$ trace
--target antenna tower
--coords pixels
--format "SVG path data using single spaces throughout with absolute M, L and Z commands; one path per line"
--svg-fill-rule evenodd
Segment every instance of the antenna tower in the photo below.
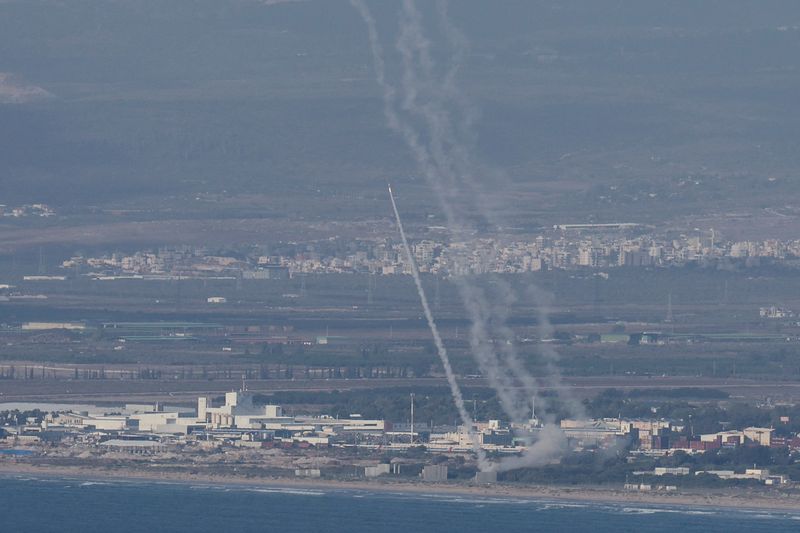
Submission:
M 673 320 L 672 297 L 672 292 L 668 293 L 667 312 L 665 322 L 670 323 L 674 322 L 673 321 Z
M 411 411 L 410 433 L 411 443 L 413 445 L 415 439 L 414 438 L 414 393 L 411 393 L 410 396 L 411 405 L 410 403 Z

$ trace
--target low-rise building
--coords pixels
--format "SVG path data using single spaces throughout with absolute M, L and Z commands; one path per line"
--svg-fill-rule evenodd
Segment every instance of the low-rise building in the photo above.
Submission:
M 147 440 L 117 439 L 110 439 L 100 443 L 99 446 L 107 450 L 138 454 L 152 454 L 164 452 L 167 447 L 162 443 L 157 441 Z
M 686 467 L 655 467 L 653 474 L 657 476 L 672 475 L 680 476 L 681 475 L 690 475 L 690 468 Z
M 430 482 L 443 482 L 447 481 L 448 475 L 448 467 L 445 465 L 428 465 L 423 468 L 422 473 L 422 477 L 423 481 Z
M 385 475 L 390 473 L 390 463 L 382 463 L 377 465 L 365 467 L 365 477 L 371 478 L 373 477 L 377 477 L 381 475 Z
M 188 434 L 195 430 L 199 430 L 204 428 L 205 424 L 198 423 L 197 417 L 192 413 L 184 413 L 176 411 L 164 412 L 166 411 L 153 411 L 149 412 L 137 413 L 130 416 L 130 425 L 142 432 L 146 432 L 170 434 Z
M 761 446 L 770 446 L 774 429 L 770 428 L 748 427 L 743 430 L 743 434 L 746 440 L 747 441 L 755 443 Z
M 123 415 L 91 415 L 87 412 L 77 413 L 69 412 L 60 414 L 53 419 L 53 423 L 59 425 L 67 427 L 73 427 L 86 429 L 91 428 L 99 430 L 114 431 L 121 431 L 129 428 L 128 417 Z

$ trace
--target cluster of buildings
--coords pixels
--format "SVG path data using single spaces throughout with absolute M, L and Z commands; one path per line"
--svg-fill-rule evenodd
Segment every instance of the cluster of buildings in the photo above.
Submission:
M 243 446 L 263 447 L 288 445 L 323 446 L 378 441 L 391 429 L 391 424 L 383 420 L 368 420 L 356 415 L 343 419 L 321 416 L 287 416 L 278 405 L 255 406 L 253 402 L 253 395 L 245 391 L 226 393 L 223 403 L 216 405 L 209 397 L 199 397 L 196 409 L 177 408 L 165 409 L 162 405 L 130 404 L 111 413 L 104 412 L 74 411 L 48 414 L 38 427 L 24 426 L 19 434 L 48 439 L 62 440 L 65 435 L 78 431 L 91 433 L 103 442 L 107 440 L 131 442 L 184 443 L 198 440 Z M 146 444 L 150 448 L 156 444 Z
M 476 421 L 470 431 L 463 426 L 432 426 L 410 422 L 393 423 L 382 419 L 366 419 L 356 413 L 344 418 L 325 416 L 289 415 L 279 405 L 255 405 L 253 393 L 242 390 L 227 393 L 218 405 L 209 397 L 199 397 L 196 409 L 182 408 L 165 409 L 162 405 L 130 404 L 111 412 L 68 411 L 48 414 L 37 427 L 24 426 L 19 435 L 83 430 L 132 435 L 162 436 L 175 438 L 198 437 L 208 441 L 219 440 L 229 443 L 248 440 L 264 447 L 279 443 L 322 446 L 351 445 L 405 448 L 420 444 L 433 451 L 471 451 L 474 445 L 473 437 L 485 450 L 512 453 L 523 449 L 543 427 L 534 414 L 527 423 L 507 425 L 498 420 Z M 666 455 L 678 450 L 691 454 L 726 448 L 745 446 L 759 446 L 800 450 L 800 436 L 780 437 L 773 428 L 751 427 L 687 436 L 685 424 L 668 420 L 606 418 L 602 419 L 562 419 L 559 427 L 574 449 L 613 447 L 624 444 L 637 453 L 655 456 Z
M 778 475 L 771 473 L 769 469 L 759 468 L 747 468 L 739 472 L 735 470 L 701 469 L 695 469 L 685 467 L 657 467 L 649 471 L 639 471 L 633 472 L 634 476 L 653 476 L 655 477 L 701 475 L 713 476 L 725 480 L 755 480 L 763 483 L 766 485 L 783 485 L 789 483 L 789 478 L 784 475 Z M 652 484 L 638 483 L 640 484 L 626 484 L 625 488 L 631 490 L 638 490 L 643 491 L 652 490 Z
M 767 240 L 759 242 L 716 242 L 714 238 L 683 235 L 670 239 L 647 235 L 630 238 L 618 235 L 597 234 L 587 235 L 579 231 L 562 230 L 557 234 L 541 235 L 529 241 L 506 241 L 498 239 L 478 239 L 474 241 L 443 243 L 423 240 L 414 244 L 414 253 L 421 270 L 444 275 L 494 273 L 517 273 L 543 270 L 593 268 L 682 266 L 690 263 L 727 258 L 745 260 L 764 258 L 783 259 L 800 257 L 800 240 L 789 241 Z M 394 273 L 409 270 L 399 249 L 395 260 L 386 265 L 373 266 L 370 271 L 382 273 Z
M 775 319 L 793 318 L 797 315 L 790 309 L 782 307 L 774 306 L 770 306 L 768 307 L 760 307 L 759 312 L 760 317 L 764 318 Z
M 9 206 L 0 204 L 0 216 L 18 218 L 32 216 L 47 217 L 54 216 L 56 213 L 52 208 L 45 204 L 38 203 L 36 204 L 27 204 L 19 206 Z
M 784 448 L 793 451 L 800 451 L 800 436 L 796 435 L 790 438 L 777 436 L 774 428 L 750 427 L 739 430 L 728 430 L 705 434 L 686 436 L 684 425 L 665 420 L 628 420 L 613 418 L 594 420 L 561 420 L 561 428 L 574 447 L 596 447 L 607 448 L 627 445 L 631 447 L 633 455 L 667 456 L 679 451 L 692 455 L 714 450 L 748 447 Z M 726 480 L 756 480 L 767 485 L 781 485 L 790 482 L 787 476 L 773 474 L 767 469 L 753 467 L 743 471 L 695 469 L 681 465 L 681 467 L 657 467 L 650 471 L 634 472 L 634 475 L 662 477 L 669 476 L 707 475 Z M 625 489 L 642 491 L 659 490 L 675 490 L 674 485 L 658 485 L 643 482 L 639 483 L 626 483 Z
M 774 428 L 751 427 L 697 435 L 685 436 L 685 424 L 666 420 L 628 420 L 617 418 L 604 419 L 577 420 L 565 419 L 560 422 L 561 428 L 569 439 L 578 447 L 606 447 L 615 446 L 622 442 L 633 444 L 633 448 L 639 452 L 651 455 L 666 455 L 679 450 L 689 453 L 702 453 L 706 451 L 743 446 L 761 446 L 775 448 L 788 448 L 792 450 L 800 450 L 800 435 L 789 438 L 777 436 Z
M 223 402 L 216 403 L 209 397 L 199 397 L 196 409 L 182 408 L 166 408 L 157 404 L 130 404 L 112 411 L 68 411 L 47 414 L 40 424 L 32 421 L 17 427 L 6 427 L 12 438 L 58 442 L 81 435 L 90 435 L 101 444 L 127 449 L 135 446 L 135 451 L 156 450 L 167 444 L 200 442 L 249 447 L 363 447 L 379 449 L 402 449 L 423 445 L 430 451 L 447 452 L 471 452 L 474 447 L 473 434 L 484 450 L 509 453 L 522 451 L 534 432 L 542 428 L 535 418 L 523 426 L 507 427 L 497 420 L 475 422 L 471 432 L 462 426 L 433 426 L 411 422 L 395 423 L 380 419 L 367 419 L 355 413 L 343 418 L 327 416 L 289 415 L 279 405 L 256 405 L 250 392 L 243 390 L 226 393 Z M 146 444 L 130 444 L 136 441 Z
M 636 225 L 615 224 L 611 225 L 558 225 L 553 232 L 526 240 L 494 238 L 477 238 L 468 242 L 425 239 L 412 243 L 413 253 L 421 271 L 444 276 L 491 273 L 517 273 L 558 269 L 678 266 L 694 262 L 727 259 L 749 261 L 764 259 L 782 260 L 800 257 L 800 240 L 716 241 L 714 234 L 667 238 L 647 234 L 633 237 L 620 234 Z M 386 238 L 334 244 L 329 242 L 292 245 L 281 253 L 266 255 L 245 254 L 235 257 L 214 254 L 203 248 L 182 247 L 135 253 L 131 255 L 115 254 L 98 257 L 75 256 L 61 264 L 64 269 L 82 269 L 97 277 L 136 276 L 228 276 L 246 279 L 281 279 L 293 274 L 364 273 L 387 275 L 410 273 L 411 268 L 401 244 Z
M 467 452 L 473 449 L 475 436 L 479 445 L 488 451 L 515 453 L 524 449 L 543 427 L 533 414 L 527 423 L 505 425 L 498 420 L 476 421 L 470 431 L 463 426 L 432 426 L 410 422 L 394 423 L 379 419 L 366 419 L 355 413 L 345 418 L 325 416 L 289 415 L 279 405 L 255 405 L 251 393 L 244 390 L 227 393 L 218 405 L 209 397 L 199 397 L 196 409 L 182 408 L 167 409 L 159 405 L 128 405 L 113 412 L 64 412 L 48 414 L 38 427 L 25 426 L 19 434 L 40 435 L 77 430 L 108 433 L 108 437 L 142 435 L 167 439 L 200 439 L 237 445 L 267 447 L 276 445 L 350 446 L 354 445 L 386 448 L 424 445 L 428 450 L 444 452 Z M 573 448 L 580 450 L 625 445 L 639 454 L 662 456 L 680 450 L 693 454 L 724 448 L 755 446 L 800 450 L 800 435 L 789 438 L 778 436 L 774 428 L 751 427 L 698 435 L 686 436 L 686 425 L 668 420 L 607 418 L 603 419 L 562 419 L 559 426 Z
M 86 275 L 101 280 L 111 280 L 125 278 L 179 279 L 200 278 L 223 279 L 287 279 L 290 274 L 289 268 L 263 261 L 214 254 L 203 248 L 185 246 L 177 248 L 165 248 L 155 251 L 140 251 L 130 255 L 116 253 L 99 257 L 74 256 L 62 262 L 61 268 L 66 270 L 81 271 Z
M 437 453 L 470 453 L 478 445 L 489 453 L 520 453 L 535 440 L 543 427 L 533 414 L 529 422 L 507 426 L 496 420 L 476 421 L 470 431 L 463 426 L 435 426 L 394 423 L 379 419 L 366 419 L 356 413 L 344 418 L 326 416 L 290 415 L 279 405 L 255 405 L 252 394 L 243 389 L 225 394 L 223 401 L 216 403 L 209 397 L 199 397 L 196 409 L 163 407 L 159 405 L 128 405 L 113 412 L 66 411 L 46 414 L 42 420 L 17 421 L 0 428 L 0 435 L 10 444 L 89 444 L 99 449 L 142 455 L 156 454 L 170 450 L 190 451 L 194 447 L 203 450 L 226 447 L 243 448 L 307 448 L 360 447 L 377 450 L 405 450 L 418 446 Z M 630 449 L 632 456 L 662 457 L 681 451 L 691 455 L 727 448 L 748 447 L 784 448 L 800 452 L 800 436 L 780 437 L 773 428 L 751 427 L 687 436 L 685 425 L 667 420 L 608 418 L 586 420 L 566 419 L 560 421 L 560 427 L 571 449 L 578 450 L 605 448 Z M 754 467 L 743 472 L 731 470 L 698 470 L 682 467 L 657 467 L 651 471 L 633 472 L 644 477 L 708 475 L 726 479 L 752 479 L 775 485 L 788 483 L 788 478 Z M 427 481 L 446 481 L 448 474 L 446 465 L 426 465 L 419 473 Z M 401 465 L 388 463 L 368 466 L 363 475 L 370 477 L 399 472 Z M 319 477 L 319 468 L 300 468 L 295 474 L 302 477 Z M 496 474 L 482 473 L 474 480 L 484 484 L 496 481 Z M 625 487 L 650 491 L 651 485 L 639 483 Z

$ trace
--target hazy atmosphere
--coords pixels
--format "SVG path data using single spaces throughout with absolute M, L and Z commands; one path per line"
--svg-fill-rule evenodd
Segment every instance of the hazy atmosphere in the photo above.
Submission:
M 0 497 L 25 515 L 19 531 L 94 531 L 152 529 L 175 531 L 261 530 L 430 531 L 628 530 L 791 531 L 800 506 L 800 2 L 785 0 L 494 0 L 0 0 L 0 486 Z M 175 514 L 157 495 L 165 482 L 180 508 Z M 82 522 L 70 510 L 93 505 Z M 50 514 L 37 513 L 44 490 Z M 129 520 L 145 508 L 143 523 Z
M 416 168 L 398 138 L 385 127 L 365 29 L 355 10 L 345 1 L 48 2 L 0 2 L 2 179 L 4 196 L 16 202 L 46 201 L 75 210 L 85 206 L 150 208 L 163 217 L 201 194 L 221 195 L 206 211 L 224 210 L 239 195 L 268 194 L 259 216 L 310 216 L 303 207 L 313 204 L 317 215 L 339 219 L 373 217 L 385 208 L 382 185 L 388 176 L 399 184 L 415 183 Z M 521 220 L 547 223 L 578 208 L 599 219 L 611 219 L 621 210 L 645 211 L 667 219 L 677 211 L 690 214 L 716 209 L 761 209 L 797 192 L 797 152 L 792 141 L 800 126 L 800 112 L 795 104 L 800 76 L 800 7 L 794 2 L 733 1 L 707 2 L 453 2 L 449 16 L 470 41 L 458 73 L 458 86 L 479 110 L 474 129 L 474 154 L 507 174 L 504 190 L 529 201 L 512 203 Z M 393 49 L 398 4 L 378 1 L 373 7 L 385 48 Z M 441 40 L 435 21 L 427 20 L 434 44 Z M 445 64 L 447 49 L 434 49 L 440 64 Z M 387 57 L 389 70 L 398 68 L 396 57 Z

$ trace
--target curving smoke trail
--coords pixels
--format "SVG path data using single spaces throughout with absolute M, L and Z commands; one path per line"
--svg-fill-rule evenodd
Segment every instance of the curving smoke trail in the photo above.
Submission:
M 455 81 L 459 65 L 466 53 L 466 39 L 448 22 L 446 2 L 439 0 L 437 6 L 438 18 L 453 54 L 450 66 L 440 77 L 431 52 L 431 43 L 425 36 L 422 17 L 413 0 L 403 0 L 396 49 L 402 67 L 397 87 L 388 81 L 383 50 L 379 40 L 375 21 L 363 0 L 350 0 L 366 24 L 377 81 L 382 90 L 385 117 L 389 127 L 403 138 L 422 173 L 436 193 L 453 239 L 467 243 L 474 233 L 474 225 L 469 222 L 477 212 L 487 220 L 494 220 L 497 206 L 475 175 L 477 167 L 470 155 L 472 124 L 477 114 L 457 87 Z M 489 287 L 466 274 L 452 277 L 471 322 L 469 341 L 473 355 L 488 383 L 496 392 L 502 407 L 513 423 L 521 425 L 528 422 L 531 399 L 546 407 L 549 399 L 539 396 L 539 382 L 545 381 L 557 390 L 561 380 L 556 364 L 558 354 L 550 346 L 540 345 L 540 354 L 544 364 L 544 374 L 538 380 L 530 374 L 514 345 L 515 335 L 506 322 L 509 310 L 517 298 L 512 288 L 498 276 Z M 553 423 L 553 417 L 544 416 L 545 428 L 530 438 L 526 453 L 488 466 L 492 469 L 505 470 L 549 462 L 564 451 L 565 436 Z M 463 406 L 463 399 L 453 376 L 444 346 L 432 316 L 392 196 L 392 203 L 423 307 L 453 392 L 454 399 L 465 426 L 472 429 L 472 421 Z M 531 294 L 537 310 L 541 338 L 551 331 L 541 292 L 534 289 Z M 580 404 L 568 398 L 562 398 L 571 413 L 581 416 Z M 481 455 L 479 463 L 484 470 L 487 466 Z M 480 168 L 482 174 L 495 174 Z

